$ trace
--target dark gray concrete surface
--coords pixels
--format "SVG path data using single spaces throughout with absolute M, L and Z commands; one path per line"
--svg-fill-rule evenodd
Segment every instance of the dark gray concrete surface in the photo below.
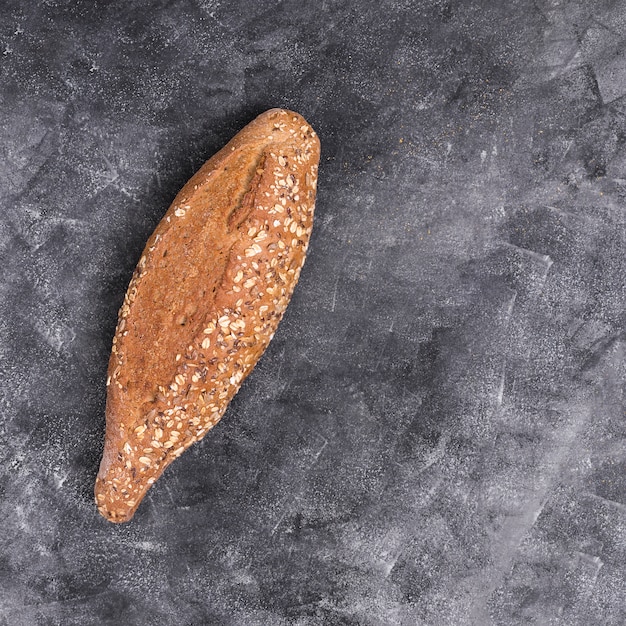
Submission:
M 626 281 L 626 4 L 622 1 L 269 1 L 33 2 L 3 0 L 0 11 L 0 625 L 173 625 L 623 625 L 626 621 L 625 285 Z M 167 470 L 128 525 L 113 526 L 98 516 L 91 495 L 104 435 L 105 372 L 118 308 L 143 245 L 178 190 L 201 164 L 259 112 L 278 105 L 301 112 L 319 133 L 323 148 L 316 219 L 309 257 L 296 294 L 274 341 L 218 426 Z

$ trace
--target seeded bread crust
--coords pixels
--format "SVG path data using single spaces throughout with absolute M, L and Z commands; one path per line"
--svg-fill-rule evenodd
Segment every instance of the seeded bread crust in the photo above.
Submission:
M 288 304 L 304 262 L 312 225 L 320 148 L 319 139 L 304 118 L 290 110 L 272 109 L 260 115 L 218 152 L 186 183 L 149 239 L 132 278 L 120 311 L 108 370 L 105 447 L 94 491 L 99 512 L 112 523 L 130 520 L 146 492 L 172 461 L 219 422 L 229 403 L 267 347 Z

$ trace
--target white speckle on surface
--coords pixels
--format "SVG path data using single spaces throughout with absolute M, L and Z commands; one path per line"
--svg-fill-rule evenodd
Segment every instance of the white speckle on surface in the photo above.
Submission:
M 54 483 L 57 489 L 61 489 L 68 478 L 69 472 L 65 472 L 63 473 L 56 471 L 53 474 L 54 479 Z

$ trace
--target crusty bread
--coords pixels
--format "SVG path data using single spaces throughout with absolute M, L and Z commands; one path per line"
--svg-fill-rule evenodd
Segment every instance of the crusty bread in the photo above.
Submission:
M 286 308 L 304 262 L 312 225 L 320 146 L 315 132 L 299 114 L 274 108 L 257 117 L 216 154 L 184 186 L 146 244 L 121 307 L 108 370 L 105 447 L 94 491 L 99 512 L 111 522 L 129 521 L 148 489 L 172 461 L 219 421 L 233 396 L 267 347 Z

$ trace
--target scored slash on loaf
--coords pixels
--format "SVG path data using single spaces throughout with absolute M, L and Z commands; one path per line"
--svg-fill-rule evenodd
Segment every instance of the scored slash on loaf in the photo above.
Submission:
M 291 111 L 272 109 L 257 117 L 216 154 L 187 182 L 149 239 L 132 278 L 120 311 L 108 370 L 105 447 L 95 487 L 96 503 L 101 514 L 110 521 L 122 522 L 130 520 L 146 492 L 173 460 L 207 433 L 221 418 L 229 403 L 267 347 L 288 304 L 305 259 L 312 226 L 320 149 L 319 139 L 304 118 Z

